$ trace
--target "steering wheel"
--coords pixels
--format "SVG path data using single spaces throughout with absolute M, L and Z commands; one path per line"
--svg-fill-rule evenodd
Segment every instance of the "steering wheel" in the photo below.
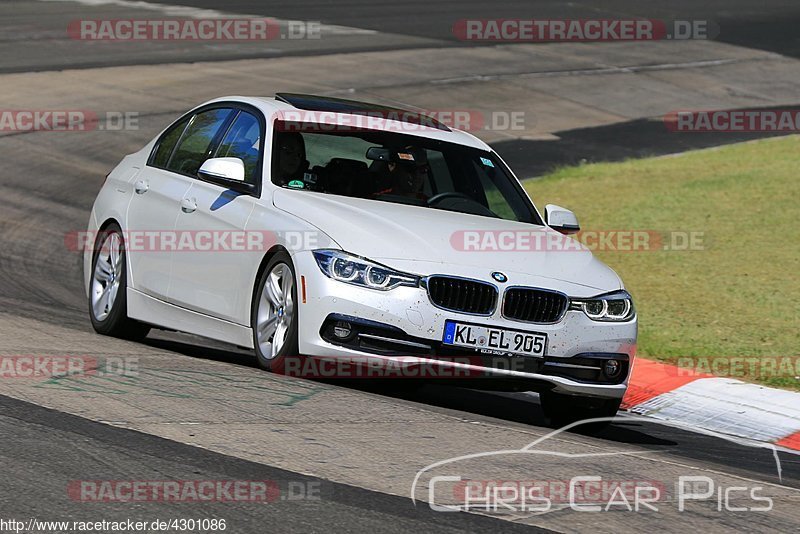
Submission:
M 474 203 L 475 201 L 469 196 L 463 193 L 458 192 L 454 191 L 449 191 L 437 194 L 431 197 L 427 201 L 427 205 L 430 206 L 440 202 L 442 200 L 448 198 L 460 198 L 465 199 Z

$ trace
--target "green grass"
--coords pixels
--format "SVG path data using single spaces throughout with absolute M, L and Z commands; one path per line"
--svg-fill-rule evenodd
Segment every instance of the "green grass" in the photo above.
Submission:
M 599 250 L 595 254 L 618 272 L 635 299 L 640 321 L 638 354 L 644 357 L 675 363 L 682 357 L 795 357 L 800 355 L 800 147 L 800 137 L 795 136 L 687 153 L 676 157 L 646 159 L 563 168 L 539 180 L 528 181 L 524 184 L 539 207 L 551 202 L 575 211 L 584 230 L 654 230 L 660 232 L 703 232 L 704 249 L 688 251 L 665 250 L 634 252 Z M 768 377 L 746 376 L 766 384 L 800 389 L 800 381 L 794 376 Z

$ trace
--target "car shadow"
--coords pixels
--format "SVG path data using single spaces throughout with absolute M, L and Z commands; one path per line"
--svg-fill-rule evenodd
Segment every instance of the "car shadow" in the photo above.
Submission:
M 427 405 L 520 424 L 547 427 L 547 421 L 540 405 L 538 396 L 532 393 L 477 390 L 455 384 L 451 378 L 423 382 L 414 380 L 393 378 L 377 379 L 330 378 L 312 380 L 325 384 Z M 250 367 L 260 371 L 252 351 L 179 333 L 157 331 L 145 340 L 146 345 L 196 358 Z M 615 442 L 644 445 L 672 446 L 677 444 L 669 439 L 655 438 L 646 433 L 633 430 L 627 424 L 614 422 L 610 427 L 599 432 L 592 432 L 591 436 Z M 577 434 L 589 433 L 585 428 L 577 427 L 570 431 Z

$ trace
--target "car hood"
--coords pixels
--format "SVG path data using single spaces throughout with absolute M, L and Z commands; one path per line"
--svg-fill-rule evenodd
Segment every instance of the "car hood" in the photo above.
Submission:
M 614 271 L 595 258 L 591 252 L 577 241 L 546 227 L 512 221 L 386 202 L 303 191 L 279 189 L 274 192 L 273 202 L 276 207 L 308 222 L 329 236 L 345 251 L 374 260 L 392 267 L 423 275 L 438 273 L 460 275 L 470 272 L 473 278 L 490 279 L 491 272 L 500 271 L 510 277 L 518 275 L 561 281 L 602 292 L 622 289 L 622 283 Z

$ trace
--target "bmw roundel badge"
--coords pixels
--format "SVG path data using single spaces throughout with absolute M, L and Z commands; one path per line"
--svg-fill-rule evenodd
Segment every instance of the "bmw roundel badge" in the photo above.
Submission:
M 498 282 L 503 283 L 505 283 L 508 279 L 506 275 L 504 273 L 500 272 L 492 272 L 491 274 L 492 278 Z

